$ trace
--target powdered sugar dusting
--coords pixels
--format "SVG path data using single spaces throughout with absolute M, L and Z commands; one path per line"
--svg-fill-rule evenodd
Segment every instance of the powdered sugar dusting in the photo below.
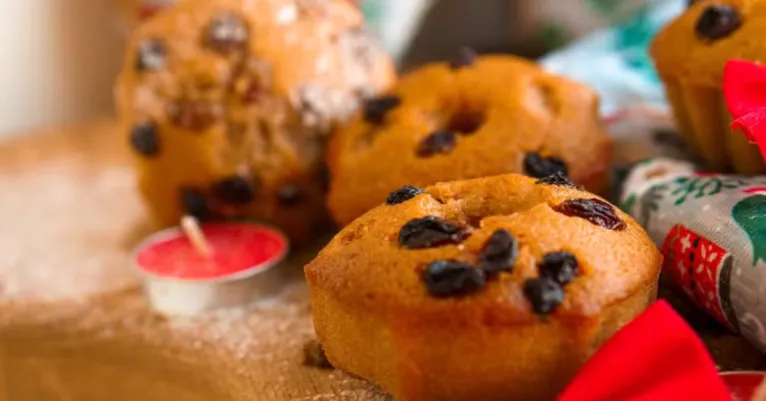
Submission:
M 129 265 L 129 255 L 122 246 L 126 226 L 130 226 L 139 215 L 140 207 L 135 195 L 132 176 L 127 168 L 115 168 L 84 172 L 75 159 L 61 158 L 12 175 L 0 175 L 0 215 L 5 222 L 14 221 L 16 226 L 0 229 L 0 242 L 2 249 L 0 256 L 0 299 L 19 299 L 40 301 L 69 300 L 81 300 L 96 293 L 122 287 L 134 281 Z
M 309 305 L 306 286 L 302 283 L 294 283 L 285 289 L 277 301 L 245 307 L 218 311 L 205 316 L 189 318 L 174 318 L 170 320 L 171 329 L 182 336 L 187 336 L 194 342 L 211 343 L 232 353 L 236 358 L 267 363 L 273 363 L 284 357 L 280 353 L 287 349 L 300 350 L 303 342 L 314 334 L 310 319 Z

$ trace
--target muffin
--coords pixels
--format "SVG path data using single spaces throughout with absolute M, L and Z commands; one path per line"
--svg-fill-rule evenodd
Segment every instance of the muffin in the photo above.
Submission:
M 757 174 L 766 173 L 766 168 L 757 147 L 749 142 L 741 132 L 732 132 L 730 128 L 731 117 L 725 106 L 722 91 L 722 77 L 726 61 L 735 58 L 756 61 L 766 61 L 766 2 L 762 0 L 693 0 L 686 11 L 658 33 L 651 46 L 650 51 L 661 79 L 665 86 L 667 98 L 672 108 L 675 121 L 680 134 L 708 163 L 711 168 L 720 171 L 734 171 L 746 174 Z
M 589 88 L 543 71 L 537 64 L 515 57 L 494 55 L 479 57 L 465 49 L 453 61 L 427 65 L 405 76 L 387 93 L 365 102 L 362 110 L 333 137 L 328 159 L 332 178 L 328 204 L 333 216 L 343 226 L 381 202 L 388 193 L 404 185 L 424 186 L 443 181 L 483 177 L 508 173 L 523 173 L 538 178 L 557 172 L 567 175 L 576 183 L 601 194 L 607 188 L 610 141 L 600 125 L 597 95 Z
M 559 173 L 539 180 L 514 174 L 436 184 L 424 189 L 405 187 L 393 192 L 386 201 L 346 226 L 306 267 L 316 334 L 333 366 L 377 383 L 400 401 L 552 400 L 597 348 L 654 300 L 662 257 L 648 236 L 634 220 L 598 197 L 578 188 Z
M 391 61 L 364 27 L 361 13 L 346 0 L 309 1 L 301 0 L 187 0 L 159 14 L 137 29 L 131 41 L 115 93 L 126 140 L 135 152 L 140 191 L 160 225 L 175 225 L 184 213 L 204 220 L 250 218 L 276 224 L 294 238 L 305 238 L 313 224 L 326 218 L 322 171 L 324 146 L 331 128 L 350 117 L 363 101 L 389 85 L 395 77 Z

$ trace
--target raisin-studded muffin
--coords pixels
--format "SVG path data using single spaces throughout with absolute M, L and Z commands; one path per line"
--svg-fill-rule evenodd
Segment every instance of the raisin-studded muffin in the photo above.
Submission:
M 689 144 L 707 160 L 712 168 L 723 171 L 730 170 L 748 174 L 766 173 L 766 168 L 757 147 L 749 142 L 741 132 L 732 132 L 730 128 L 731 117 L 725 106 L 722 91 L 722 78 L 724 67 L 727 61 L 734 58 L 766 62 L 766 0 L 699 0 L 690 2 L 687 10 L 659 32 L 652 44 L 650 50 L 660 77 L 664 83 L 668 100 L 672 108 L 676 124 L 681 134 Z
M 139 28 L 132 38 L 116 92 L 119 113 L 137 160 L 140 190 L 158 221 L 166 225 L 176 224 L 181 215 L 190 214 L 203 219 L 250 218 L 264 220 L 281 227 L 294 237 L 305 237 L 312 223 L 325 216 L 322 172 L 324 143 L 332 127 L 349 118 L 362 102 L 392 83 L 394 75 L 392 63 L 363 25 L 363 18 L 355 7 L 346 0 L 192 0 L 181 2 Z
M 332 178 L 328 204 L 338 224 L 346 224 L 372 207 L 389 192 L 404 185 L 423 186 L 445 181 L 510 173 L 522 173 L 539 178 L 558 171 L 599 194 L 606 189 L 610 141 L 600 125 L 597 95 L 589 88 L 546 72 L 532 62 L 509 56 L 477 56 L 465 48 L 453 61 L 428 65 L 402 78 L 388 93 L 367 101 L 358 116 L 335 135 L 328 157 Z
M 392 192 L 384 202 L 345 227 L 305 269 L 310 289 L 315 331 L 332 365 L 377 383 L 401 401 L 552 400 L 597 348 L 654 300 L 662 258 L 652 241 L 634 220 L 596 196 L 578 188 L 559 173 L 539 180 L 516 174 L 442 183 L 423 189 L 408 186 Z

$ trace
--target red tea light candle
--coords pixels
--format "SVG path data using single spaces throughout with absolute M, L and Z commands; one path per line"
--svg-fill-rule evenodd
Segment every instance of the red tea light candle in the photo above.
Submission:
M 252 224 L 234 224 L 222 223 L 198 225 L 193 218 L 184 218 L 180 228 L 172 228 L 157 233 L 147 238 L 135 251 L 135 262 L 139 270 L 143 273 L 146 292 L 152 306 L 159 312 L 171 315 L 196 315 L 216 309 L 245 305 L 275 295 L 282 287 L 280 272 L 277 265 L 287 255 L 288 241 L 282 233 L 270 227 Z
M 732 401 L 762 401 L 766 400 L 766 372 L 750 371 L 721 372 L 721 376 L 731 393 Z

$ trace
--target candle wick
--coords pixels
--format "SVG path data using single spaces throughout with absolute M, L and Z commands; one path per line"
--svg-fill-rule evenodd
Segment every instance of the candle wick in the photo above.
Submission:
M 212 250 L 204 234 L 200 228 L 197 219 L 191 216 L 184 216 L 181 220 L 181 228 L 191 243 L 193 247 L 201 256 L 208 257 L 212 256 Z

